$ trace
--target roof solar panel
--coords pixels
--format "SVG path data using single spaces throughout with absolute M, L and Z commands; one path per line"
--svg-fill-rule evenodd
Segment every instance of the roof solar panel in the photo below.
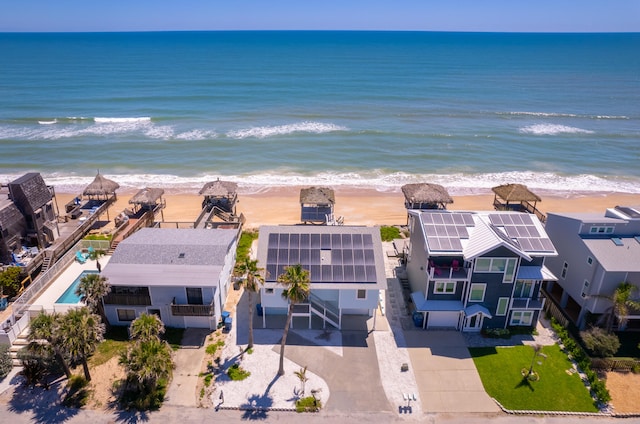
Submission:
M 276 233 L 271 233 L 269 234 L 268 243 L 268 248 L 277 247 L 279 240 L 279 235 Z
M 313 265 L 320 265 L 321 263 L 321 255 L 320 250 L 316 249 L 311 249 L 310 252 L 310 264 Z
M 436 234 L 436 226 L 433 224 L 425 224 L 424 226 L 426 235 L 429 236 L 435 236 Z
M 330 249 L 332 248 L 331 243 L 331 235 L 327 233 L 325 234 L 321 234 L 321 244 L 320 248 L 323 249 Z
M 354 275 L 355 281 L 360 282 L 362 282 L 366 281 L 366 274 L 364 265 L 355 265 L 354 268 Z
M 300 256 L 299 260 L 301 265 L 306 266 L 310 264 L 310 254 L 311 250 L 309 249 L 300 249 Z
M 453 219 L 452 214 L 444 214 L 443 212 L 442 216 L 444 224 L 450 224 L 448 225 L 454 224 L 454 220 Z
M 532 247 L 532 251 L 534 251 L 538 252 L 543 250 L 542 245 L 542 244 L 539 238 L 532 238 L 528 239 L 530 240 Z
M 343 269 L 344 271 L 344 275 L 343 280 L 346 282 L 353 282 L 355 278 L 354 267 L 353 265 L 345 265 Z
M 467 239 L 469 238 L 469 234 L 466 226 L 458 226 L 458 233 L 460 238 Z
M 433 223 L 437 225 L 443 225 L 444 223 L 441 213 L 433 213 L 432 215 L 433 219 Z
M 332 234 L 331 237 L 331 248 L 334 249 L 341 249 L 342 247 L 341 237 L 340 234 Z
M 427 237 L 427 242 L 430 250 L 435 251 L 441 250 L 440 239 L 436 237 Z
M 528 232 L 530 237 L 540 237 L 540 234 L 537 229 L 534 225 L 526 225 L 525 227 Z
M 494 225 L 498 226 L 502 226 L 503 224 L 502 218 L 500 214 L 490 214 L 489 217 L 490 222 Z
M 289 252 L 289 264 L 296 264 L 300 263 L 300 250 L 298 249 L 290 249 Z
M 276 281 L 278 276 L 277 271 L 277 265 L 274 263 L 270 263 L 272 264 L 267 264 L 266 269 L 266 280 L 269 281 Z
M 316 264 L 317 265 L 310 265 L 309 269 L 310 275 L 310 280 L 313 282 L 322 281 L 321 266 Z
M 435 227 L 436 236 L 439 237 L 448 237 L 447 230 L 445 226 L 444 225 L 440 225 Z
M 546 238 L 541 238 L 541 242 L 543 246 L 543 251 L 547 252 L 551 252 L 555 251 L 552 241 Z
M 516 238 L 520 236 L 520 232 L 518 231 L 518 227 L 511 225 L 504 227 L 506 232 L 508 236 L 512 238 Z
M 353 246 L 351 234 L 342 234 L 342 245 L 344 249 L 351 249 Z
M 310 245 L 311 249 L 319 249 L 321 246 L 320 234 L 311 234 L 310 237 Z
M 299 248 L 300 240 L 300 234 L 290 234 L 289 247 L 291 249 L 297 249 Z
M 523 225 L 534 225 L 532 215 L 525 213 L 523 213 L 518 215 L 519 217 L 522 221 Z
M 281 249 L 288 249 L 289 245 L 289 234 L 287 233 L 282 233 L 279 235 L 279 239 L 278 248 Z
M 278 251 L 276 248 L 269 248 L 267 251 L 267 263 L 277 263 Z
M 465 213 L 463 214 L 462 215 L 463 219 L 466 226 L 475 226 L 475 223 L 473 219 L 473 215 L 469 213 Z
M 531 251 L 534 249 L 533 248 L 531 244 L 530 239 L 526 238 L 522 238 L 518 239 L 518 242 L 523 251 Z
M 301 249 L 305 248 L 306 249 L 310 248 L 310 234 L 301 234 L 300 237 L 300 247 Z
M 462 251 L 462 244 L 460 240 L 458 239 L 450 239 L 451 245 L 451 250 L 456 251 Z
M 343 250 L 343 264 L 346 265 L 352 265 L 353 263 L 353 251 L 351 250 Z
M 284 265 L 278 264 L 276 268 L 276 274 L 275 272 L 276 278 L 276 280 L 281 275 L 285 273 L 285 269 L 286 265 Z
M 457 225 L 464 225 L 464 220 L 461 214 L 455 213 L 452 214 L 453 222 Z
M 353 251 L 353 256 L 354 264 L 357 265 L 363 265 L 365 264 L 364 255 L 364 251 L 358 249 Z
M 441 238 L 440 241 L 441 250 L 451 250 L 451 239 L 447 238 Z
M 432 213 L 429 213 L 425 212 L 421 214 L 422 222 L 425 224 L 429 223 L 433 223 L 433 220 Z
M 369 249 L 373 248 L 373 242 L 372 235 L 370 234 L 364 234 L 362 235 L 363 239 L 363 246 L 366 250 L 367 248 Z
M 376 274 L 376 269 L 374 265 L 365 265 L 366 278 L 365 282 L 375 282 L 377 281 Z
M 289 264 L 288 260 L 288 249 L 279 249 L 278 252 L 278 261 L 277 259 L 278 264 L 284 264 L 288 265 Z
M 364 253 L 364 263 L 367 265 L 375 265 L 375 259 L 374 250 L 372 249 L 367 249 L 363 251 Z
M 332 270 L 332 266 L 330 265 L 322 265 L 321 268 L 321 272 L 322 278 L 321 276 L 322 281 L 327 282 L 331 282 L 333 281 Z
M 331 252 L 331 261 L 332 265 L 342 264 L 342 249 L 332 249 Z
M 338 282 L 344 281 L 344 277 L 343 266 L 341 265 L 332 265 L 332 275 L 333 281 Z
M 353 234 L 352 236 L 353 248 L 355 249 L 364 247 L 364 244 L 362 234 Z

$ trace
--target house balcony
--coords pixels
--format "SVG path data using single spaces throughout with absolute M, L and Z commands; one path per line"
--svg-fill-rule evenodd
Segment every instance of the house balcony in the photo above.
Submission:
M 174 299 L 171 304 L 171 309 L 172 315 L 177 316 L 213 316 L 215 313 L 215 307 L 213 301 L 209 304 L 204 305 L 190 304 L 176 304 Z
M 544 306 L 546 299 L 543 297 L 536 298 L 512 298 L 511 301 L 510 309 L 523 309 L 538 310 L 542 310 Z
M 469 280 L 471 273 L 471 268 L 465 268 L 464 266 L 448 264 L 449 265 L 429 264 L 427 267 L 427 273 L 429 277 L 429 280 L 456 280 L 454 281 Z
M 124 294 L 108 293 L 103 299 L 104 304 L 116 305 L 139 306 L 148 306 L 152 305 L 150 296 L 147 294 Z

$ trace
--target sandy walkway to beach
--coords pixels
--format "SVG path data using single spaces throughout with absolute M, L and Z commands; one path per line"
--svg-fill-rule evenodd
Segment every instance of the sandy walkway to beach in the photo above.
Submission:
M 404 195 L 400 192 L 381 192 L 371 189 L 340 188 L 335 190 L 336 201 L 335 208 L 336 217 L 343 216 L 345 225 L 386 225 L 406 223 L 406 211 L 404 207 Z M 237 212 L 246 215 L 246 228 L 254 228 L 262 225 L 295 224 L 300 222 L 299 186 L 298 187 L 271 188 L 259 193 L 243 193 L 242 189 L 238 190 Z M 537 207 L 544 212 L 587 212 L 604 213 L 606 208 L 618 205 L 633 206 L 640 206 L 640 195 L 612 193 L 598 195 L 578 196 L 569 194 L 565 197 L 539 195 L 543 198 Z M 190 194 L 174 194 L 169 192 L 164 196 L 167 206 L 163 212 L 165 221 L 194 221 L 200 212 L 203 198 L 196 193 Z M 449 205 L 448 210 L 492 210 L 493 195 L 489 190 L 487 194 L 460 196 L 453 196 L 455 204 Z M 109 213 L 111 222 L 116 215 L 126 207 L 130 207 L 128 201 L 136 192 L 118 191 L 118 200 Z M 58 206 L 63 209 L 65 204 L 74 197 L 77 193 L 57 193 Z

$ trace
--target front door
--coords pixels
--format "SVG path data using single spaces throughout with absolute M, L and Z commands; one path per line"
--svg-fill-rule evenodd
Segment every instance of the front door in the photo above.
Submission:
M 474 315 L 466 317 L 465 320 L 464 331 L 475 332 L 481 331 L 483 319 L 483 315 L 479 313 Z

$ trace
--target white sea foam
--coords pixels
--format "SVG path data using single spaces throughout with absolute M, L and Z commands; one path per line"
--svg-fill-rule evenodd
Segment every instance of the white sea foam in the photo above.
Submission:
M 95 117 L 94 120 L 97 123 L 123 123 L 144 122 L 150 122 L 152 117 Z
M 58 122 L 57 119 L 54 119 L 50 121 L 40 121 L 39 119 L 38 123 L 41 125 L 49 125 L 56 124 Z
M 510 112 L 497 112 L 498 115 L 523 116 L 548 117 L 560 117 L 577 118 L 600 119 L 621 119 L 626 120 L 631 119 L 627 116 L 621 115 L 581 115 L 568 113 L 548 112 L 541 112 L 519 111 L 514 111 Z
M 253 127 L 248 129 L 234 130 L 227 133 L 227 137 L 238 139 L 251 138 L 257 138 L 261 139 L 274 136 L 296 133 L 313 133 L 318 134 L 339 131 L 347 131 L 348 129 L 344 127 L 329 123 L 304 121 L 302 122 L 277 126 L 271 126 Z
M 196 141 L 217 138 L 218 134 L 214 131 L 208 130 L 203 130 L 198 129 L 189 131 L 179 133 L 175 135 L 175 139 L 182 140 L 192 141 Z
M 579 133 L 582 134 L 591 134 L 595 132 L 593 131 L 564 125 L 554 124 L 534 124 L 519 129 L 519 132 L 524 133 L 538 135 L 555 135 L 564 133 L 575 134 Z
M 237 182 L 244 193 L 257 193 L 273 187 L 283 187 L 321 185 L 336 187 L 357 187 L 373 189 L 383 192 L 399 192 L 402 185 L 427 181 L 443 185 L 452 195 L 485 194 L 489 193 L 491 187 L 503 184 L 516 182 L 524 184 L 533 190 L 559 195 L 593 194 L 614 192 L 623 193 L 640 194 L 640 178 L 605 177 L 592 175 L 581 175 L 567 176 L 549 172 L 515 172 L 472 174 L 411 174 L 400 172 L 390 173 L 379 170 L 363 172 L 323 172 L 315 174 L 301 174 L 274 170 L 255 174 L 233 175 L 207 175 L 187 176 L 148 174 L 129 174 L 125 172 L 104 175 L 118 182 L 124 190 L 131 190 L 146 186 L 159 186 L 173 192 L 182 192 L 195 193 L 207 182 L 220 178 Z M 58 192 L 72 192 L 82 191 L 95 177 L 88 172 L 86 176 L 63 174 L 42 174 L 46 182 L 54 186 Z M 21 175 L 0 175 L 0 182 L 6 183 L 20 176 Z

